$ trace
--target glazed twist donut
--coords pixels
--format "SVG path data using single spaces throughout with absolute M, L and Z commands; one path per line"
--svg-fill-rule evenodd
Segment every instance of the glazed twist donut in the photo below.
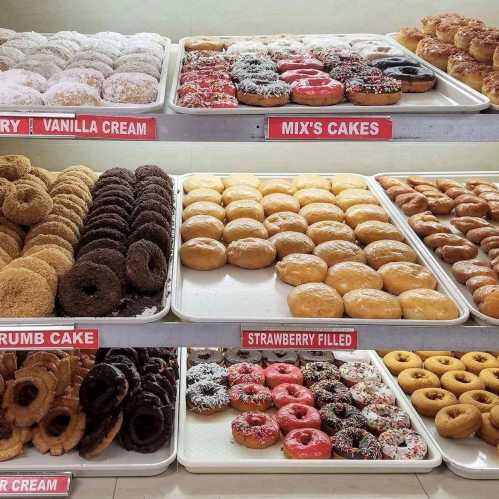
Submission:
M 478 197 L 487 201 L 499 201 L 499 192 L 497 191 L 483 191 L 476 195 L 478 195 Z
M 395 185 L 390 187 L 386 189 L 386 192 L 388 196 L 391 200 L 395 200 L 399 195 L 416 192 L 412 188 L 405 184 L 401 184 L 399 185 Z
M 380 176 L 376 178 L 377 181 L 383 188 L 385 190 L 389 189 L 390 187 L 397 186 L 405 185 L 403 182 L 398 179 L 388 176 Z
M 489 210 L 489 207 L 486 201 L 473 194 L 463 194 L 453 199 L 456 205 L 453 211 L 454 214 L 458 216 L 473 216 L 482 217 L 486 216 Z
M 470 191 L 461 186 L 457 186 L 449 188 L 445 192 L 445 194 L 453 199 L 455 199 L 460 196 L 465 194 L 472 195 L 473 195 L 472 191 Z
M 481 249 L 487 253 L 491 250 L 497 248 L 499 248 L 499 236 L 493 235 L 490 236 L 485 238 L 481 240 L 480 245 Z
M 395 199 L 396 204 L 400 207 L 403 212 L 408 216 L 425 211 L 428 207 L 428 201 L 424 195 L 415 191 L 407 193 L 398 195 Z
M 419 185 L 424 185 L 432 187 L 436 189 L 436 183 L 425 178 L 420 176 L 411 176 L 407 178 L 407 183 L 412 187 L 421 186 Z
M 437 179 L 436 182 L 437 187 L 440 191 L 445 192 L 449 189 L 452 188 L 459 188 L 462 186 L 457 181 L 450 179 L 442 178 L 444 179 Z
M 424 196 L 425 196 L 428 202 L 428 207 L 433 214 L 440 215 L 447 215 L 451 212 L 455 205 L 455 201 L 448 196 L 435 189 L 435 190 L 428 191 L 424 192 Z
M 487 221 L 482 218 L 478 217 L 466 216 L 451 218 L 450 223 L 460 231 L 464 234 L 466 234 L 471 230 L 479 228 L 489 227 L 491 225 Z
M 427 236 L 424 239 L 425 244 L 435 251 L 435 253 L 447 263 L 454 263 L 461 260 L 471 259 L 477 256 L 478 252 L 478 248 L 473 244 L 463 237 L 454 234 L 442 233 L 438 233 Z
M 478 306 L 481 312 L 492 317 L 499 318 L 499 285 L 486 285 L 477 289 L 473 294 L 473 299 Z
M 490 225 L 486 227 L 481 227 L 474 229 L 469 230 L 466 234 L 466 238 L 471 242 L 476 244 L 480 244 L 483 239 L 493 236 L 499 236 L 499 228 Z
M 408 223 L 418 235 L 423 238 L 432 234 L 441 233 L 450 233 L 450 229 L 441 223 L 435 215 L 429 211 L 424 211 L 426 212 L 416 214 L 408 218 Z
M 489 192 L 494 193 L 499 196 L 498 188 L 494 185 L 486 184 L 480 184 L 473 187 L 472 192 L 477 195 L 479 196 L 484 193 Z
M 412 188 L 418 192 L 420 192 L 424 194 L 427 192 L 436 192 L 442 195 L 445 195 L 439 191 L 435 186 L 426 184 L 418 184 L 420 185 L 416 185 Z

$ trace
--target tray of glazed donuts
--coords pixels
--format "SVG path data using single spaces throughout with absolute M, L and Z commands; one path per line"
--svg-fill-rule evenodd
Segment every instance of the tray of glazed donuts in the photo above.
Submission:
M 2 215 L 0 219 L 0 324 L 78 322 L 143 323 L 157 320 L 169 313 L 173 239 L 175 181 L 157 165 L 139 166 L 134 172 L 121 168 L 112 168 L 99 175 L 85 165 L 69 166 L 58 174 L 33 165 L 27 157 L 20 155 L 0 156 L 0 199 Z
M 179 352 L 175 348 L 108 348 L 95 351 L 4 351 L 0 353 L 0 374 L 2 386 L 2 411 L 0 417 L 0 458 L 2 472 L 67 471 L 79 476 L 148 476 L 162 473 L 176 459 L 177 447 Z
M 384 112 L 396 113 L 409 112 L 473 112 L 488 107 L 488 99 L 471 94 L 445 77 L 438 75 L 427 65 L 407 56 L 403 49 L 384 36 L 372 34 L 341 34 L 337 35 L 279 35 L 240 37 L 189 37 L 181 40 L 174 81 L 169 98 L 169 106 L 177 112 L 195 114 L 257 114 L 265 112 L 280 113 L 328 113 L 334 109 L 335 113 Z
M 489 27 L 481 20 L 464 16 L 453 12 L 425 16 L 421 20 L 421 28 L 405 27 L 396 33 L 388 34 L 389 39 L 394 40 L 408 51 L 413 52 L 419 60 L 427 62 L 439 74 L 448 75 L 476 92 L 481 93 L 490 100 L 492 109 L 499 110 L 499 29 L 495 27 Z
M 373 187 L 392 200 L 391 209 L 394 215 L 411 227 L 410 235 L 413 240 L 421 239 L 426 247 L 434 251 L 432 255 L 436 265 L 440 265 L 453 282 L 456 292 L 464 297 L 473 315 L 482 320 L 492 324 L 499 325 L 499 186 L 499 173 L 494 172 L 424 173 L 419 176 L 405 173 L 380 174 L 373 177 Z
M 63 31 L 52 34 L 45 34 L 33 32 L 17 32 L 2 28 L 0 35 L 0 111 L 58 112 L 137 113 L 162 111 L 165 102 L 168 62 L 171 41 L 167 38 L 155 33 L 140 33 L 128 35 L 112 32 L 100 32 L 92 35 L 82 34 L 75 31 Z
M 393 351 L 384 353 L 383 361 L 374 351 L 372 356 L 374 364 L 385 369 L 392 374 L 418 414 L 421 421 L 436 444 L 451 471 L 465 478 L 486 479 L 499 479 L 499 361 L 498 352 L 463 352 L 429 351 L 417 352 Z
M 322 322 L 330 324 L 377 323 L 417 325 L 450 325 L 465 322 L 468 312 L 464 302 L 454 298 L 445 275 L 432 269 L 423 253 L 406 241 L 403 225 L 389 216 L 381 197 L 369 190 L 367 180 L 360 175 L 348 174 L 325 175 L 277 174 L 251 175 L 191 174 L 179 178 L 179 196 L 177 200 L 177 241 L 184 241 L 175 254 L 172 310 L 183 320 L 200 321 L 312 323 Z
M 183 349 L 181 381 L 178 460 L 190 471 L 196 473 L 272 473 L 276 472 L 327 473 L 395 473 L 428 472 L 441 463 L 441 457 L 404 397 L 390 389 L 391 377 L 373 365 L 367 352 L 351 352 L 344 356 L 341 352 L 323 351 L 246 351 L 235 348 L 223 350 L 211 349 Z

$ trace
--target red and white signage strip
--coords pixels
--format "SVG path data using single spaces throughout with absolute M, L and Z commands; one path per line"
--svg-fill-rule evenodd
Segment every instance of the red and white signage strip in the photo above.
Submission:
M 266 136 L 267 140 L 343 140 L 366 141 L 389 140 L 393 138 L 393 132 L 392 119 L 385 117 L 368 116 L 362 117 L 319 117 L 269 116 L 267 122 Z
M 261 349 L 324 350 L 356 350 L 358 342 L 357 339 L 357 330 L 349 328 L 327 329 L 313 329 L 269 327 L 269 328 L 260 327 L 242 326 L 241 331 L 241 348 L 263 350 Z
M 40 328 L 35 328 L 28 326 L 13 327 L 0 327 L 0 350 L 31 350 L 70 349 L 97 349 L 99 346 L 99 333 L 97 329 L 76 329 L 69 326 Z
M 30 133 L 30 118 L 26 117 L 16 116 L 0 116 L 0 136 L 28 136 Z
M 38 475 L 18 474 L 16 475 L 12 474 L 0 475 L 0 497 L 55 497 L 53 496 L 65 497 L 69 496 L 71 491 L 71 473 L 61 473 L 59 474 L 48 474 Z

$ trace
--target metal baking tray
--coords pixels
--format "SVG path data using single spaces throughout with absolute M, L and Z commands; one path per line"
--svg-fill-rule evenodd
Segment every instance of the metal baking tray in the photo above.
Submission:
M 31 325 L 84 325 L 107 324 L 113 325 L 126 324 L 143 324 L 153 322 L 160 320 L 170 312 L 172 292 L 172 286 L 174 263 L 174 256 L 176 252 L 176 214 L 174 213 L 172 217 L 171 248 L 167 277 L 165 282 L 162 300 L 158 311 L 153 314 L 129 317 L 117 317 L 113 316 L 101 317 L 67 317 L 53 316 L 30 318 L 6 318 L 0 317 L 0 326 Z M 169 175 L 172 179 L 173 185 L 173 192 L 178 191 L 177 182 L 177 176 Z M 174 203 L 174 210 L 178 209 L 176 203 Z
M 392 388 L 398 396 L 405 399 L 406 403 L 411 407 L 415 418 L 425 429 L 428 436 L 441 454 L 445 463 L 452 472 L 459 476 L 469 479 L 499 479 L 499 457 L 494 446 L 488 444 L 476 436 L 466 439 L 455 440 L 441 437 L 438 433 L 433 418 L 426 417 L 419 415 L 410 402 L 410 398 L 400 388 L 396 379 L 388 370 L 376 352 L 371 352 L 371 357 L 374 364 L 392 380 Z
M 232 419 L 240 413 L 230 408 L 223 412 L 209 416 L 199 416 L 187 410 L 185 398 L 187 361 L 187 348 L 182 348 L 181 360 L 182 370 L 180 396 L 178 461 L 191 473 L 322 473 L 326 474 L 343 473 L 425 473 L 430 472 L 441 464 L 441 455 L 436 446 L 427 435 L 424 427 L 415 415 L 411 405 L 395 390 L 398 405 L 408 413 L 414 429 L 423 436 L 428 446 L 428 454 L 425 460 L 353 460 L 341 459 L 297 460 L 287 459 L 282 452 L 279 443 L 266 449 L 252 450 L 235 444 L 232 439 L 230 426 Z M 348 360 L 366 360 L 365 352 L 351 352 Z M 384 370 L 379 370 L 384 382 L 391 387 L 393 382 Z
M 467 304 L 472 314 L 479 319 L 490 324 L 499 325 L 499 320 L 483 314 L 478 308 L 473 300 L 472 295 L 464 284 L 459 283 L 452 274 L 452 265 L 445 262 L 437 257 L 424 243 L 409 225 L 407 222 L 408 218 L 396 204 L 390 200 L 382 187 L 376 180 L 377 177 L 384 175 L 404 180 L 414 173 L 404 172 L 398 172 L 394 173 L 383 173 L 377 174 L 370 179 L 371 188 L 378 193 L 381 198 L 383 198 L 389 207 L 389 211 L 393 217 L 398 219 L 404 226 L 412 243 L 420 247 L 422 252 L 424 250 L 432 261 L 432 268 L 438 267 L 442 269 L 448 277 L 454 290 L 454 296 L 460 296 Z M 443 178 L 447 178 L 464 183 L 469 176 L 480 177 L 496 182 L 499 187 L 499 172 L 467 171 L 469 172 L 418 172 L 417 175 L 431 179 Z M 452 233 L 465 236 L 449 223 L 451 216 L 438 216 L 439 220 L 448 227 L 450 228 Z M 482 257 L 488 259 L 487 255 L 478 246 L 479 250 L 478 257 Z M 493 225 L 499 227 L 499 222 L 488 220 Z
M 158 94 L 155 102 L 147 104 L 118 104 L 105 101 L 102 106 L 56 106 L 36 105 L 32 106 L 20 105 L 0 105 L 0 112 L 42 113 L 56 113 L 99 114 L 120 115 L 162 112 L 164 108 L 166 98 L 167 76 L 171 46 L 171 40 L 167 37 L 163 37 L 166 43 L 164 50 L 163 60 L 160 78 L 158 85 Z M 42 33 L 46 36 L 50 36 L 54 33 Z M 129 39 L 132 35 L 126 35 Z
M 486 99 L 489 103 L 488 107 L 495 110 L 499 110 L 499 105 L 493 104 L 490 101 L 486 96 L 469 86 L 428 62 L 423 59 L 399 43 L 394 37 L 398 34 L 394 32 L 386 35 L 387 39 L 389 40 L 399 48 L 403 50 L 410 56 L 432 69 L 438 75 L 443 78 L 447 79 L 468 92 L 477 99 Z
M 219 269 L 208 271 L 197 271 L 183 266 L 180 260 L 179 253 L 181 242 L 183 183 L 190 175 L 179 176 L 177 197 L 176 220 L 176 229 L 177 249 L 174 256 L 174 265 L 172 291 L 172 310 L 182 320 L 197 322 L 250 322 L 261 321 L 275 323 L 300 324 L 333 324 L 342 325 L 367 324 L 408 325 L 425 325 L 451 326 L 465 322 L 469 314 L 466 304 L 462 298 L 456 298 L 446 275 L 440 270 L 435 270 L 431 260 L 418 244 L 410 243 L 416 252 L 422 264 L 431 269 L 439 283 L 438 289 L 454 300 L 459 309 L 460 314 L 457 319 L 440 321 L 431 320 L 427 321 L 401 319 L 379 320 L 374 319 L 332 318 L 300 318 L 291 316 L 287 304 L 287 296 L 292 288 L 278 279 L 273 266 L 257 270 L 248 270 L 229 265 Z M 281 173 L 255 174 L 262 179 L 281 178 L 291 178 L 299 174 Z M 391 220 L 408 240 L 406 227 L 396 219 Z M 376 191 L 372 191 L 378 198 L 382 207 L 389 213 L 388 204 L 384 198 L 378 195 Z M 328 175 L 318 174 L 324 177 L 332 177 L 338 171 Z M 228 174 L 214 173 L 213 174 L 224 178 Z
M 8 461 L 0 462 L 0 473 L 17 473 L 49 472 L 69 472 L 78 477 L 98 477 L 153 476 L 164 472 L 175 461 L 177 454 L 179 427 L 178 429 L 180 398 L 180 391 L 179 382 L 177 382 L 177 398 L 175 406 L 174 425 L 169 447 L 164 447 L 153 453 L 146 454 L 133 451 L 127 451 L 114 442 L 101 455 L 89 461 L 79 457 L 78 452 L 73 450 L 60 456 L 51 456 L 47 454 L 42 454 L 29 444 L 24 445 L 24 453 L 19 456 Z M 178 357 L 180 370 L 181 366 L 179 349 Z M 178 376 L 182 376 L 181 370 Z
M 194 37 L 180 39 L 172 86 L 170 91 L 168 103 L 169 107 L 179 113 L 202 115 L 225 114 L 229 115 L 252 114 L 325 114 L 331 113 L 340 114 L 352 113 L 354 114 L 385 113 L 395 114 L 402 113 L 476 112 L 489 107 L 489 99 L 480 94 L 472 94 L 461 84 L 456 84 L 455 80 L 441 74 L 437 75 L 437 85 L 435 89 L 425 93 L 403 94 L 402 98 L 398 104 L 386 106 L 358 106 L 346 102 L 332 106 L 309 106 L 290 104 L 280 107 L 264 107 L 248 106 L 240 104 L 238 108 L 225 109 L 185 108 L 177 105 L 177 92 L 185 51 L 185 41 Z M 334 36 L 347 40 L 362 37 L 394 45 L 393 41 L 383 35 L 369 34 L 335 34 Z M 215 36 L 201 38 L 229 40 L 266 39 L 268 35 L 247 37 Z M 423 60 L 422 65 L 428 65 Z

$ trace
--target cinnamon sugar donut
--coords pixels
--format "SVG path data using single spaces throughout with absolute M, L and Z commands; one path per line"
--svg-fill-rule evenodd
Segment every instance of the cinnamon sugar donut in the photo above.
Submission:
M 25 257 L 17 258 L 8 264 L 7 268 L 24 268 L 42 276 L 47 282 L 54 296 L 56 295 L 58 280 L 55 270 L 47 263 L 41 259 L 34 256 L 27 256 Z
M 58 277 L 60 277 L 70 270 L 74 262 L 69 256 L 58 247 L 54 245 L 43 245 L 33 249 L 33 252 L 24 256 L 32 256 L 41 259 L 53 267 Z

